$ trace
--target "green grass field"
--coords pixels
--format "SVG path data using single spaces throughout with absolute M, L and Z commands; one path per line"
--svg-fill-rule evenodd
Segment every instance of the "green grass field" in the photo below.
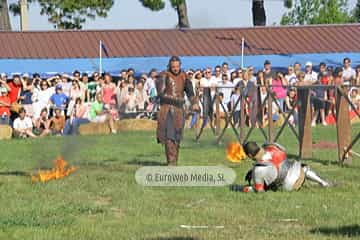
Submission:
M 56 137 L 32 140 L 0 141 L 1 156 L 0 163 L 0 239 L 87 239 L 170 239 L 174 240 L 197 239 L 292 239 L 342 239 L 346 237 L 360 238 L 360 158 L 354 158 L 352 167 L 341 167 L 336 164 L 337 158 L 336 149 L 314 150 L 313 160 L 305 161 L 324 177 L 336 183 L 336 187 L 324 190 L 308 181 L 298 193 L 270 192 L 262 194 L 230 192 L 228 187 L 146 187 L 138 185 L 135 181 L 135 172 L 142 166 L 163 164 L 165 160 L 162 146 L 155 143 L 155 132 L 130 132 L 107 136 L 66 138 Z M 225 160 L 225 144 L 235 139 L 229 128 L 222 146 L 215 145 L 211 131 L 205 132 L 198 145 L 194 141 L 194 133 L 188 130 L 183 141 L 179 164 L 183 166 L 204 166 L 225 165 L 234 169 L 237 174 L 237 183 L 244 183 L 243 176 L 251 166 L 251 162 L 247 160 L 240 164 L 233 164 Z M 80 169 L 64 179 L 45 183 L 31 183 L 29 173 L 34 173 L 40 168 L 51 168 L 53 159 L 61 153 L 72 164 Z M 336 141 L 336 128 L 326 127 L 318 127 L 312 130 L 314 140 Z M 287 129 L 278 142 L 287 147 L 290 154 L 297 154 L 297 143 L 291 132 Z M 180 225 L 209 226 L 203 229 L 183 229 Z M 255 131 L 254 140 L 263 141 L 260 132 Z M 360 125 L 353 126 L 353 135 L 360 131 Z M 360 153 L 360 142 L 353 149 Z

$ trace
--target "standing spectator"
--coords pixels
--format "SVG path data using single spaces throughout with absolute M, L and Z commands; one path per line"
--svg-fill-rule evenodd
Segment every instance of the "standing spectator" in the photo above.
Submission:
M 269 60 L 266 60 L 264 63 L 264 71 L 263 69 L 264 75 L 264 79 L 267 79 L 272 78 L 272 79 L 276 77 L 276 73 L 272 70 L 271 63 Z
M 65 116 L 62 115 L 62 109 L 60 108 L 55 108 L 55 114 L 50 120 L 50 130 L 52 134 L 58 136 L 63 134 L 63 132 L 65 125 Z
M 297 97 L 296 88 L 292 87 L 289 90 L 285 100 L 285 112 L 290 113 L 290 111 L 294 110 L 292 114 L 293 115 L 289 117 L 289 123 L 293 125 L 294 127 L 297 123 L 298 125 L 298 109 L 296 105 L 297 99 Z
M 145 110 L 148 103 L 149 103 L 149 99 L 147 94 L 144 88 L 143 82 L 141 81 L 140 80 L 137 84 L 135 91 L 136 102 L 137 110 L 139 111 L 143 111 Z
M 233 117 L 234 125 L 237 126 L 239 125 L 240 121 L 240 116 L 241 116 L 240 112 L 241 106 L 241 102 L 240 98 L 241 96 L 241 92 L 239 87 L 235 87 L 235 91 L 234 93 L 231 97 L 231 111 L 233 111 Z
M 32 138 L 36 138 L 37 136 L 32 132 L 33 128 L 33 124 L 30 118 L 26 116 L 26 112 L 24 108 L 20 108 L 18 114 L 19 112 L 19 117 L 15 119 L 13 126 L 14 130 L 14 135 L 15 137 L 24 138 L 30 137 Z
M 9 95 L 11 103 L 11 104 L 16 103 L 18 102 L 20 95 L 22 85 L 21 80 L 19 75 L 14 75 L 13 77 L 13 81 L 11 81 L 8 85 L 10 89 Z
M 62 110 L 60 111 L 64 111 L 65 110 L 67 105 L 69 101 L 69 97 L 63 93 L 63 90 L 61 85 L 57 85 L 55 88 L 55 93 L 50 97 L 50 101 L 49 103 L 52 108 L 57 109 L 57 108 Z
M 236 86 L 239 82 L 243 80 L 243 71 L 241 68 L 236 71 L 237 75 L 237 76 L 233 81 L 234 86 Z
M 77 98 L 71 115 L 69 119 L 67 121 L 66 119 L 65 127 L 63 133 L 65 135 L 73 135 L 78 134 L 78 129 L 81 124 L 85 124 L 90 122 L 86 116 L 88 112 L 87 106 L 83 104 L 83 102 L 81 98 Z
M 50 128 L 50 121 L 48 117 L 48 110 L 47 108 L 43 108 L 41 111 L 40 116 L 39 118 L 35 119 L 34 124 L 35 129 L 34 130 L 36 134 L 42 137 L 42 136 L 46 136 L 50 134 L 51 133 Z
M 222 81 L 219 86 L 220 88 L 218 90 L 223 93 L 224 98 L 223 100 L 225 108 L 228 109 L 228 108 L 230 104 L 230 100 L 234 85 L 229 81 L 228 76 L 227 74 L 223 74 L 222 77 Z
M 247 69 L 249 75 L 249 79 L 252 83 L 253 81 L 256 86 L 257 83 L 257 78 L 254 74 L 254 70 L 253 66 L 249 66 Z
M 319 65 L 319 68 L 318 79 L 321 79 L 322 77 L 326 72 L 327 67 L 325 63 L 323 62 L 322 61 Z
M 62 88 L 63 95 L 64 93 L 68 98 L 70 95 L 70 90 L 72 86 L 72 84 L 69 80 L 70 77 L 68 75 L 64 74 L 61 77 L 61 82 L 57 85 L 60 85 Z M 78 73 L 77 71 L 76 76 L 78 76 L 77 73 Z
M 305 77 L 304 81 L 309 83 L 310 84 L 314 84 L 318 79 L 318 75 L 315 71 L 314 72 L 312 68 L 312 64 L 311 62 L 307 62 L 305 66 Z
M 8 95 L 8 91 L 7 88 L 3 87 L 1 87 L 0 90 L 0 118 L 0 125 L 9 125 L 10 121 L 10 110 L 11 104 L 10 99 Z
M 294 72 L 297 76 L 301 71 L 301 64 L 299 62 L 295 62 L 294 65 Z
M 102 101 L 103 97 L 101 93 L 97 93 L 96 97 L 96 101 L 92 103 L 91 108 L 89 113 L 90 121 L 90 122 L 99 123 L 103 123 L 107 122 L 108 123 L 112 133 L 116 134 L 116 130 L 114 125 L 114 121 L 112 117 L 108 111 L 104 110 Z
M 257 77 L 256 83 L 258 84 L 255 84 L 259 86 L 263 86 L 265 85 L 264 72 L 262 71 L 258 71 L 256 75 L 257 75 L 256 79 Z
M 67 116 L 71 116 L 72 111 L 75 104 L 76 99 L 79 98 L 83 101 L 85 96 L 85 94 L 81 88 L 80 85 L 79 81 L 74 79 L 72 82 L 72 86 L 70 90 L 70 100 L 68 106 L 67 112 Z
M 222 80 L 221 66 L 220 68 L 220 66 L 216 66 L 215 69 L 215 74 L 216 75 L 212 76 L 211 82 L 216 83 L 216 85 L 217 85 L 221 84 Z
M 41 90 L 39 90 L 35 89 L 32 97 L 33 107 L 33 116 L 34 118 L 38 118 L 40 115 L 41 111 L 44 107 L 48 108 L 49 101 L 51 96 L 52 96 L 55 91 L 54 92 L 54 87 L 49 87 L 49 83 L 45 80 L 42 80 L 40 83 Z
M 149 74 L 149 77 L 145 76 L 143 76 L 145 79 L 144 88 L 148 95 L 148 96 L 153 97 L 154 97 L 158 94 L 156 94 L 156 89 L 155 82 L 157 78 L 157 73 L 156 69 L 152 69 Z
M 90 102 L 94 102 L 96 98 L 97 89 L 99 84 L 99 75 L 96 71 L 93 75 L 93 79 L 89 81 L 89 83 L 87 85 L 87 101 Z
M 283 111 L 284 107 L 284 103 L 287 93 L 287 89 L 288 83 L 286 79 L 283 74 L 284 73 L 278 72 L 276 78 L 272 80 L 272 91 L 273 91 L 278 102 L 280 107 L 279 111 Z
M 230 80 L 235 86 L 237 84 L 234 82 L 237 77 L 238 79 L 238 76 L 237 71 L 233 71 L 233 73 L 232 71 L 230 77 L 231 75 Z
M 224 62 L 222 65 L 221 70 L 222 74 L 226 74 L 228 75 L 228 79 L 231 79 L 230 73 L 232 72 L 229 70 L 229 66 L 228 63 Z
M 20 101 L 21 105 L 25 108 L 27 115 L 27 116 L 32 117 L 33 115 L 32 99 L 33 91 L 33 86 L 31 81 L 30 78 L 26 77 L 22 79 L 22 84 L 23 86 L 20 95 Z
M 356 68 L 356 73 L 354 81 L 354 85 L 359 86 L 360 86 L 360 66 L 359 64 Z
M 135 91 L 133 86 L 132 85 L 128 87 L 128 89 L 127 94 L 124 100 L 125 106 L 125 113 L 131 113 L 136 112 L 136 95 L 134 93 Z
M 350 58 L 345 57 L 343 61 L 343 84 L 348 85 L 350 85 L 352 80 L 356 77 L 356 73 L 354 69 L 353 70 L 351 66 L 351 62 Z
M 290 65 L 288 68 L 288 72 L 285 76 L 286 81 L 288 82 L 290 86 L 294 86 L 296 84 L 297 80 L 296 73 L 295 75 L 294 67 Z
M 108 109 L 111 115 L 112 115 L 114 119 L 118 119 L 118 115 L 116 107 L 116 87 L 115 83 L 112 82 L 112 78 L 110 74 L 108 73 L 107 72 L 104 76 L 104 83 L 102 87 L 102 92 L 104 107 L 107 111 Z
M 312 119 L 312 126 L 315 126 L 319 114 L 320 112 L 321 121 L 324 126 L 328 125 L 327 124 L 325 118 L 325 103 L 327 100 L 328 99 L 327 94 L 325 89 L 322 85 L 320 81 L 316 81 L 315 84 L 318 85 L 313 88 L 311 100 L 314 108 Z

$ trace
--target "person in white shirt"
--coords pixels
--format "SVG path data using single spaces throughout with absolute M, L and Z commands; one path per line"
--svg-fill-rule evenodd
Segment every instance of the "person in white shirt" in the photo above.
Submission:
M 220 66 L 216 66 L 215 69 L 215 75 L 211 77 L 211 82 L 216 83 L 218 85 L 222 83 L 222 75 L 221 68 Z
M 222 81 L 220 85 L 219 86 L 219 92 L 222 92 L 224 97 L 223 100 L 225 106 L 227 106 L 229 104 L 232 92 L 234 87 L 233 83 L 230 82 L 228 78 L 227 74 L 222 74 Z
M 228 79 L 231 79 L 231 76 L 230 75 L 233 70 L 229 70 L 229 66 L 228 63 L 224 62 L 222 65 L 221 70 L 222 74 L 226 74 L 228 75 Z
M 41 90 L 35 89 L 33 94 L 32 97 L 33 104 L 32 102 L 33 108 L 33 116 L 35 119 L 40 117 L 41 110 L 44 108 L 48 108 L 49 107 L 48 105 L 50 98 L 55 92 L 55 87 L 49 87 L 49 83 L 45 80 L 43 80 L 40 82 L 40 86 Z
M 37 136 L 32 132 L 33 128 L 33 124 L 31 119 L 30 118 L 26 116 L 26 112 L 24 108 L 20 108 L 19 111 L 19 117 L 15 119 L 14 123 L 13 124 L 14 131 L 14 135 L 21 138 L 28 138 L 26 137 L 36 138 Z
M 288 72 L 285 76 L 285 77 L 288 82 L 290 86 L 294 86 L 296 84 L 297 80 L 296 74 L 295 73 L 294 68 L 291 64 L 288 68 Z
M 312 64 L 311 62 L 307 62 L 305 66 L 305 77 L 304 81 L 309 83 L 314 84 L 318 79 L 318 74 L 314 71 L 312 69 Z
M 352 79 L 355 79 L 356 74 L 355 70 L 351 67 L 351 60 L 348 58 L 344 58 L 343 63 L 343 76 L 342 74 L 344 85 L 350 85 Z

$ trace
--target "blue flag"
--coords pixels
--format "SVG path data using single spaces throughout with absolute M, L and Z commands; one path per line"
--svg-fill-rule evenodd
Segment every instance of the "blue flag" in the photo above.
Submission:
M 101 42 L 101 47 L 106 56 L 109 57 L 109 55 L 106 47 L 104 43 Z

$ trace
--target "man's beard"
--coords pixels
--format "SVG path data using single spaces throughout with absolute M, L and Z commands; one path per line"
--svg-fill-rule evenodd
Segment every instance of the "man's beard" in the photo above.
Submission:
M 180 74 L 181 71 L 180 70 L 176 72 L 175 72 L 171 69 L 170 68 L 170 72 L 175 75 L 176 75 L 176 76 Z

